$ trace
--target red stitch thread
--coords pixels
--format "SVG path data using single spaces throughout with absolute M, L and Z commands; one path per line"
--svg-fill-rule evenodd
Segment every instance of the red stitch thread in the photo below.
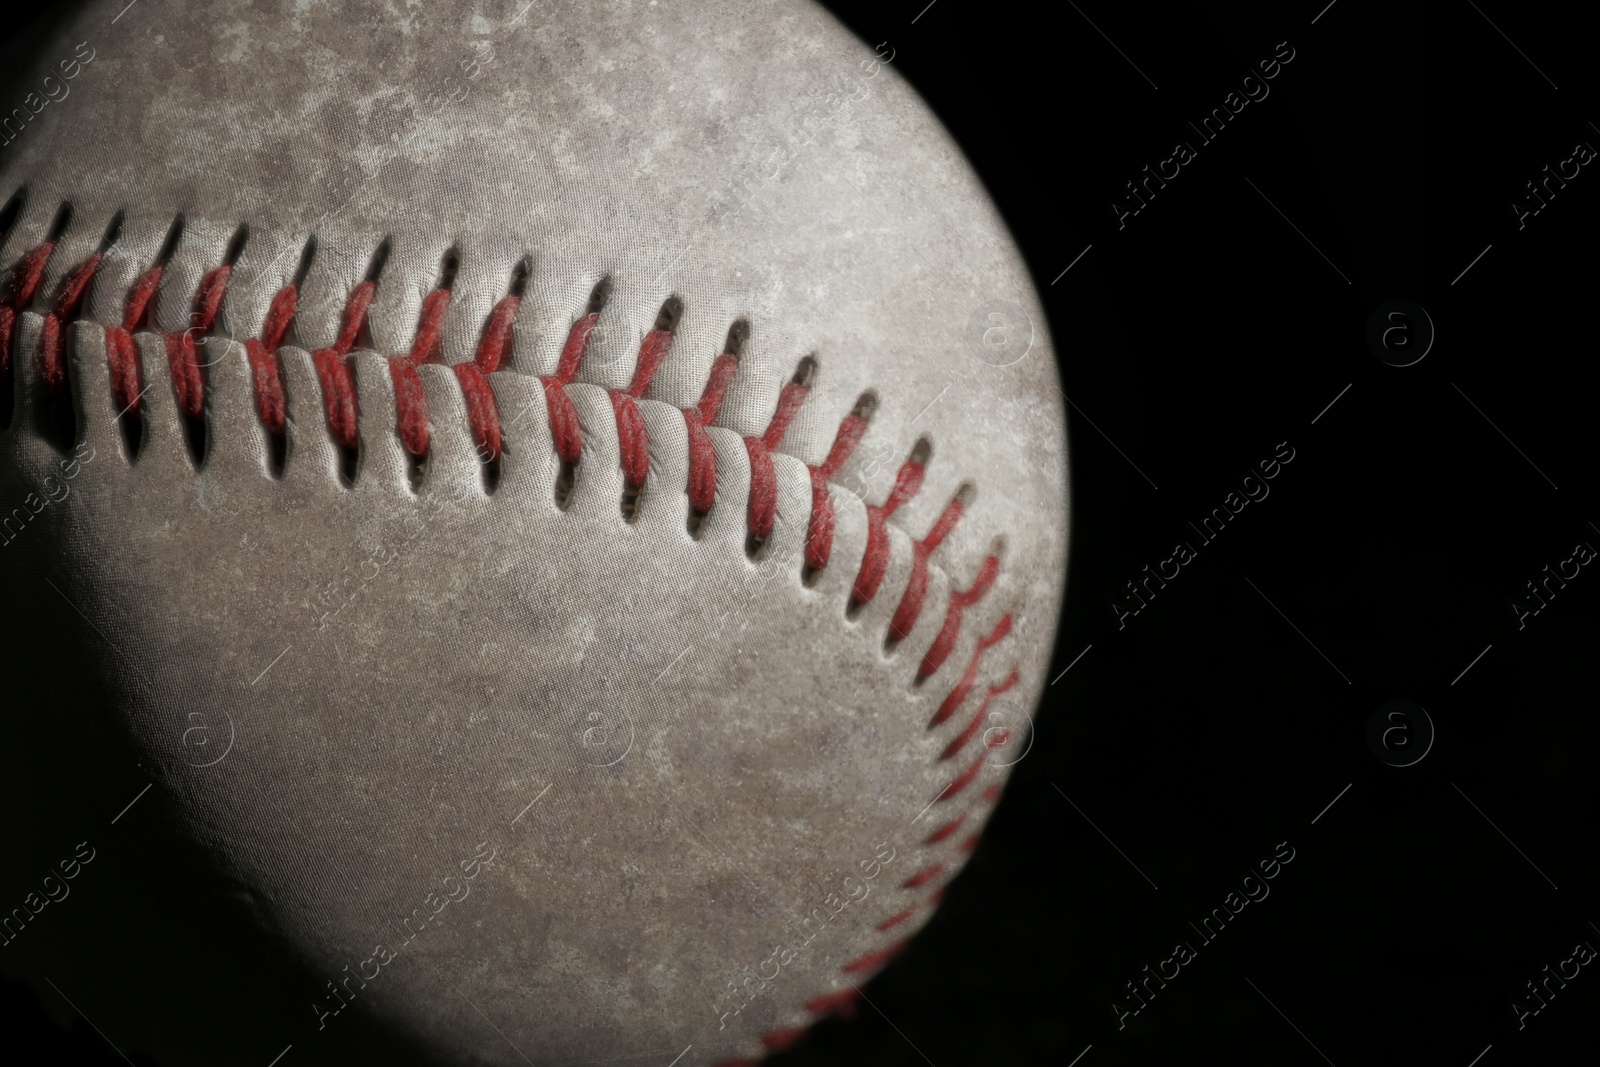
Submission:
M 326 413 L 331 435 L 340 446 L 352 450 L 358 447 L 358 415 L 356 389 L 346 357 L 357 341 L 376 290 L 376 284 L 369 280 L 361 283 L 352 291 L 343 313 L 341 328 L 333 346 L 317 350 L 313 357 L 318 376 L 323 388 Z
M 794 381 L 785 385 L 780 393 L 776 410 L 765 432 L 759 437 L 745 438 L 750 461 L 751 477 L 748 524 L 751 535 L 761 542 L 771 537 L 776 512 L 777 486 L 775 470 L 771 454 L 778 446 L 809 392 L 812 361 L 803 361 Z
M 981 703 L 974 717 L 962 733 L 951 741 L 939 758 L 942 762 L 951 759 L 976 736 L 989 707 L 994 698 L 1012 689 L 1019 681 L 1018 671 L 1014 668 L 1002 683 L 990 687 L 984 699 Z
M 855 408 L 842 422 L 829 453 L 822 464 L 810 468 L 813 497 L 812 511 L 806 545 L 805 566 L 813 572 L 825 568 L 830 558 L 835 526 L 835 517 L 828 483 L 836 476 L 864 436 L 876 404 L 876 398 L 868 394 L 859 400 Z
M 944 864 L 936 863 L 913 874 L 902 883 L 901 888 L 908 890 L 918 889 L 937 878 L 944 869 Z
M 810 1027 L 801 1027 L 786 1030 L 770 1032 L 761 1037 L 762 1044 L 771 1052 L 781 1052 L 787 1050 L 800 1040 L 808 1031 Z
M 941 704 L 928 724 L 929 729 L 939 726 L 949 718 L 965 701 L 976 681 L 982 654 L 1009 634 L 1012 624 L 1011 615 L 1004 615 L 991 632 L 979 640 L 963 676 Z
M 726 390 L 738 368 L 739 355 L 729 352 L 721 355 L 714 361 L 707 385 L 697 406 L 684 411 L 689 451 L 689 496 L 692 509 L 701 514 L 709 512 L 714 503 L 716 484 L 716 454 L 705 427 L 714 420 Z
M 917 681 L 922 681 L 934 674 L 944 662 L 958 639 L 962 617 L 966 609 L 977 603 L 986 593 L 998 576 L 1000 564 L 996 556 L 990 555 L 986 559 L 979 573 L 968 590 L 961 592 L 952 592 L 945 620 L 937 637 L 926 653 L 917 673 Z
M 942 791 L 936 799 L 936 803 L 946 802 L 963 792 L 979 774 L 984 764 L 987 753 L 985 752 L 976 757 L 970 766 L 965 770 Z M 988 749 L 1002 747 L 1009 739 L 1009 731 L 1000 728 L 994 738 L 985 741 L 984 748 Z
M 876 971 L 891 961 L 903 951 L 907 943 L 904 939 L 883 948 L 864 955 L 844 965 L 842 969 L 846 974 L 853 974 Z
M 39 351 L 39 368 L 49 394 L 58 398 L 64 394 L 67 383 L 64 337 L 65 324 L 73 320 L 103 258 L 103 254 L 97 252 L 75 268 L 65 281 L 53 306 L 44 318 Z
M 492 312 L 476 350 L 475 361 L 480 371 L 486 376 L 499 371 L 512 342 L 515 319 L 521 301 L 516 295 L 508 295 L 498 302 Z
M 959 830 L 967 817 L 967 813 L 963 813 L 931 832 L 923 843 L 930 846 L 943 842 Z
M 622 467 L 627 485 L 636 489 L 644 486 L 649 470 L 648 433 L 636 400 L 643 397 L 653 376 L 667 355 L 672 339 L 671 331 L 656 329 L 646 334 L 641 344 L 638 362 L 632 382 L 626 390 L 612 390 L 610 394 L 616 419 Z
M 582 449 L 581 425 L 574 405 L 564 388 L 577 374 L 587 350 L 589 339 L 598 321 L 598 312 L 591 312 L 574 323 L 562 351 L 555 374 L 541 378 L 546 395 L 550 428 L 557 453 L 566 464 L 575 465 L 580 461 Z
M 512 342 L 516 314 L 520 306 L 520 297 L 510 294 L 500 300 L 492 311 L 476 349 L 473 364 L 456 365 L 456 373 L 466 399 L 469 419 L 480 456 L 486 463 L 498 460 L 504 448 L 497 401 L 486 377 L 500 370 Z
M 921 905 L 915 905 L 901 911 L 877 924 L 876 929 L 881 932 L 885 932 L 909 920 L 921 909 Z
M 918 620 L 926 591 L 928 576 L 928 559 L 953 530 L 964 512 L 965 502 L 961 493 L 946 506 L 930 531 L 923 539 L 913 542 L 912 570 L 908 582 L 890 625 L 891 640 L 899 641 L 908 636 Z
M 428 293 L 424 300 L 411 350 L 408 355 L 388 358 L 396 402 L 396 426 L 404 448 L 409 454 L 420 459 L 426 456 L 431 442 L 425 390 L 416 368 L 435 359 L 440 345 L 444 319 L 450 303 L 450 291 L 437 287 Z M 469 422 L 472 403 L 469 397 Z M 473 427 L 476 432 L 480 428 L 474 422 Z
M 297 311 L 298 293 L 295 286 L 289 285 L 280 290 L 271 302 L 263 324 L 261 338 L 246 340 L 247 356 L 251 367 L 258 412 L 269 432 L 278 438 L 284 436 L 286 421 L 286 407 L 282 381 L 281 362 L 277 353 Z
M 405 451 L 414 457 L 421 458 L 427 455 L 431 441 L 425 390 L 415 364 L 407 357 L 389 357 L 389 365 L 396 406 L 396 427 Z
M 502 431 L 495 396 L 484 374 L 476 363 L 456 364 L 453 369 L 464 396 L 468 421 L 474 435 L 474 444 L 483 462 L 491 462 L 499 458 L 503 449 Z
M 196 332 L 203 338 L 211 329 L 231 275 L 231 266 L 223 265 L 207 274 L 198 289 L 188 329 L 166 334 L 165 344 L 179 409 L 188 419 L 199 420 L 204 416 L 204 374 L 197 354 Z
M 122 325 L 106 329 L 107 353 L 113 392 L 122 413 L 138 413 L 140 404 L 142 372 L 138 350 L 131 334 L 145 325 L 150 304 L 159 286 L 164 268 L 158 264 L 141 275 L 130 289 L 125 304 Z
M 54 249 L 54 242 L 45 242 L 26 253 L 11 272 L 6 291 L 0 299 L 0 375 L 10 373 L 15 324 L 18 317 L 32 302 Z
M 837 992 L 813 999 L 804 1005 L 806 1010 L 817 1016 L 824 1016 L 836 1013 L 842 1018 L 849 1019 L 855 1017 L 856 1003 L 860 996 L 859 990 L 852 986 Z
M 887 529 L 887 520 L 919 491 L 925 474 L 925 466 L 932 449 L 921 439 L 914 448 L 910 458 L 900 468 L 894 485 L 883 504 L 867 508 L 868 542 L 861 567 L 852 592 L 852 603 L 857 606 L 870 602 L 876 594 L 886 570 L 890 552 L 890 541 Z

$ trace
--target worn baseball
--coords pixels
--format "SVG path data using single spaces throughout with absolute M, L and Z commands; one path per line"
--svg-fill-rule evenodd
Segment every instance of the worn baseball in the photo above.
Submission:
M 973 848 L 1030 736 L 1062 597 L 1067 524 L 1064 406 L 1047 327 L 1019 252 L 962 153 L 897 72 L 895 43 L 862 42 L 805 0 L 347 2 L 116 0 L 53 19 L 8 67 L 0 166 L 0 551 L 11 676 L 50 674 L 3 748 L 7 798 L 31 797 L 22 872 L 7 882 L 1 968 L 93 1022 L 109 1043 L 164 1063 L 749 1063 L 793 1043 L 820 1017 L 857 1010 L 863 985 L 914 937 Z

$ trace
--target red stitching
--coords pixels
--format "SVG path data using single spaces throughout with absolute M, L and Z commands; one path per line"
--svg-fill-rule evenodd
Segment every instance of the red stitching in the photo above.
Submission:
M 251 368 L 258 413 L 270 433 L 277 437 L 285 435 L 286 407 L 282 381 L 281 361 L 277 352 L 295 316 L 298 300 L 298 290 L 291 284 L 283 288 L 274 296 L 264 320 L 261 339 L 246 340 L 247 355 Z
M 927 651 L 917 671 L 917 681 L 922 681 L 936 673 L 956 644 L 965 610 L 978 602 L 987 592 L 998 576 L 1000 564 L 996 555 L 990 555 L 986 559 L 973 583 L 965 592 L 952 591 L 944 622 L 939 633 Z
M 993 630 L 987 635 L 979 640 L 963 676 L 941 704 L 928 724 L 931 729 L 944 723 L 964 702 L 976 682 L 981 658 L 984 652 L 1010 633 L 1013 618 L 1008 614 L 1001 618 Z
M 407 453 L 419 458 L 427 455 L 431 441 L 425 390 L 415 364 L 406 357 L 390 357 L 389 366 L 392 385 L 395 395 L 397 432 Z
M 73 270 L 65 280 L 54 304 L 44 319 L 39 352 L 39 369 L 50 396 L 59 398 L 65 391 L 67 382 L 64 346 L 64 326 L 73 320 L 104 256 L 97 252 Z
M 771 454 L 777 449 L 793 419 L 797 415 L 809 392 L 809 381 L 795 380 L 785 385 L 780 393 L 776 410 L 763 435 L 744 439 L 750 459 L 751 478 L 748 525 L 751 535 L 762 542 L 771 537 L 776 513 L 777 481 Z
M 819 1017 L 837 1013 L 842 1019 L 854 1018 L 856 1003 L 860 996 L 860 991 L 853 986 L 837 992 L 813 999 L 804 1005 L 806 1010 Z
M 942 761 L 951 759 L 967 745 L 977 733 L 993 699 L 1013 688 L 1019 681 L 1018 671 L 1014 668 L 1005 681 L 997 685 L 991 686 L 970 723 L 957 737 L 953 739 L 938 758 Z
M 498 302 L 492 312 L 476 351 L 475 360 L 481 372 L 486 375 L 499 371 L 512 343 L 514 332 L 515 317 L 520 306 L 520 298 L 509 294 Z
M 474 444 L 482 460 L 488 463 L 498 459 L 504 448 L 496 398 L 486 377 L 474 362 L 454 365 L 454 371 L 465 398 L 468 421 L 474 435 Z
M 828 483 L 837 475 L 866 433 L 870 417 L 876 406 L 876 399 L 869 394 L 858 401 L 854 410 L 842 421 L 828 455 L 823 463 L 809 468 L 813 494 L 812 510 L 806 545 L 805 566 L 811 571 L 819 571 L 825 568 L 831 556 L 835 519 Z
M 901 889 L 912 890 L 918 889 L 937 878 L 943 871 L 946 866 L 942 863 L 936 863 L 928 867 L 918 871 L 906 879 L 901 885 Z
M 587 349 L 590 337 L 598 321 L 598 312 L 591 312 L 574 322 L 562 351 L 555 374 L 541 378 L 546 395 L 550 428 L 557 453 L 565 463 L 576 466 L 580 460 L 582 448 L 581 425 L 574 405 L 564 388 L 575 378 Z
M 908 942 L 902 939 L 882 948 L 866 954 L 844 965 L 841 969 L 845 974 L 856 974 L 866 972 L 876 972 L 902 952 Z
M 707 384 L 698 405 L 683 412 L 688 433 L 689 459 L 689 496 L 692 509 L 702 515 L 710 511 L 714 503 L 716 484 L 716 454 L 705 427 L 715 419 L 723 397 L 739 365 L 739 356 L 729 351 L 721 355 L 714 361 Z
M 627 484 L 636 489 L 644 486 L 649 470 L 648 433 L 635 400 L 643 397 L 652 377 L 666 357 L 672 341 L 672 333 L 665 330 L 652 330 L 643 339 L 633 380 L 627 390 L 612 390 L 610 394 L 616 419 L 622 467 Z
M 958 831 L 967 817 L 967 812 L 958 815 L 953 819 L 932 831 L 924 841 L 925 845 L 931 846 L 942 842 Z
M 357 285 L 348 296 L 334 344 L 312 352 L 331 438 L 349 450 L 360 446 L 358 397 L 349 356 L 361 338 L 378 283 L 369 279 Z M 485 462 L 497 459 L 504 447 L 497 402 L 486 377 L 506 365 L 521 299 L 511 294 L 495 304 L 471 362 L 454 367 L 477 448 Z M 396 400 L 396 429 L 408 454 L 425 457 L 431 444 L 426 396 L 417 367 L 438 360 L 451 293 L 438 287 L 425 296 L 410 353 L 389 359 Z M 198 341 L 213 329 L 233 271 L 226 263 L 208 273 L 197 288 L 187 329 L 163 335 L 179 411 L 191 419 L 204 417 L 205 382 Z M 776 516 L 777 480 L 772 456 L 809 395 L 814 362 L 808 358 L 781 392 L 773 415 L 762 435 L 745 439 L 751 470 L 747 526 L 757 542 L 771 537 Z M 245 340 L 258 414 L 269 433 L 282 437 L 287 426 L 280 349 L 296 316 L 299 293 L 292 283 L 274 295 L 258 337 Z M 843 419 L 825 461 L 809 468 L 812 496 L 804 559 L 809 571 L 823 570 L 831 558 L 835 521 L 830 485 L 864 436 L 876 399 L 868 395 Z M 670 351 L 672 330 L 656 328 L 643 338 L 634 378 L 627 389 L 611 391 L 625 480 L 632 489 L 642 488 L 649 473 L 649 434 L 637 404 Z M 139 410 L 141 365 L 133 334 L 147 328 L 153 299 L 166 273 L 163 264 L 155 264 L 129 287 L 122 324 L 106 328 L 106 352 L 114 396 L 124 412 Z M 732 350 L 715 359 L 700 403 L 684 412 L 689 450 L 688 496 L 695 512 L 706 514 L 716 502 L 716 457 L 707 430 L 740 363 Z M 577 378 L 600 313 L 592 310 L 573 323 L 554 374 L 542 377 L 553 444 L 562 461 L 575 466 L 582 455 L 582 425 L 566 387 Z M 852 607 L 857 608 L 874 598 L 886 572 L 889 550 L 887 520 L 920 490 L 931 449 L 922 440 L 902 467 L 884 504 L 868 506 L 868 544 L 852 590 Z M 58 393 L 65 383 L 64 326 L 77 315 L 104 255 L 97 252 L 70 273 L 45 319 L 39 362 L 48 387 Z M 965 498 L 952 499 L 927 535 L 913 542 L 912 572 L 890 624 L 890 642 L 904 639 L 915 625 L 925 598 L 928 558 L 951 533 L 965 508 Z M 48 241 L 27 252 L 12 270 L 0 306 L 0 372 L 10 368 L 17 315 L 33 301 L 56 245 Z M 936 671 L 958 636 L 961 612 L 986 592 L 999 568 L 992 556 L 972 589 L 952 596 L 944 625 L 918 671 L 920 681 Z
M 40 284 L 54 248 L 54 242 L 47 242 L 29 250 L 13 269 L 8 279 L 4 294 L 0 298 L 0 374 L 10 374 L 16 319 L 30 305 Z
M 896 481 L 883 505 L 867 506 L 868 542 L 861 567 L 852 592 L 852 603 L 858 605 L 869 603 L 876 594 L 886 571 L 890 549 L 890 541 L 887 530 L 887 520 L 919 491 L 925 472 L 925 462 L 930 450 L 921 441 L 897 474 Z
M 918 619 L 926 591 L 928 558 L 954 529 L 964 510 L 964 503 L 960 495 L 948 503 L 930 531 L 923 539 L 913 542 L 912 572 L 900 603 L 891 621 L 890 630 L 894 641 L 900 641 L 910 634 Z
M 761 1037 L 762 1044 L 771 1052 L 783 1052 L 799 1041 L 809 1031 L 809 1027 L 800 1027 L 786 1030 L 769 1032 Z
M 497 402 L 487 377 L 503 369 L 510 358 L 520 297 L 510 294 L 494 305 L 470 362 L 454 366 L 475 444 L 486 463 L 500 457 L 504 446 Z M 437 287 L 425 297 L 410 353 L 388 360 L 395 389 L 397 431 L 408 454 L 425 457 L 431 443 L 426 397 L 417 367 L 439 360 L 451 291 Z M 343 447 L 357 448 L 360 418 L 349 356 L 361 337 L 377 285 L 369 279 L 350 292 L 334 345 L 313 352 L 331 437 Z M 815 364 L 809 358 L 780 393 L 774 414 L 761 436 L 744 438 L 752 469 L 747 526 L 758 541 L 771 537 L 776 516 L 777 480 L 772 456 L 809 395 Z M 188 329 L 163 335 L 179 409 L 190 418 L 203 417 L 206 390 L 195 339 L 212 331 L 233 272 L 226 264 L 208 273 L 197 288 Z M 269 433 L 281 438 L 287 423 L 280 352 L 298 311 L 299 290 L 292 283 L 274 294 L 258 337 L 245 340 L 259 418 Z M 714 360 L 699 404 L 683 411 L 688 447 L 688 493 L 691 509 L 703 516 L 714 507 L 717 485 L 716 454 L 708 433 L 741 360 L 731 333 L 729 349 Z M 804 560 L 808 571 L 822 570 L 830 561 L 835 525 L 830 485 L 865 436 L 877 399 L 868 393 L 842 421 L 824 462 L 808 468 L 813 493 Z M 632 489 L 642 489 L 649 475 L 649 437 L 638 403 L 670 351 L 673 332 L 655 328 L 642 339 L 635 375 L 627 389 L 611 391 L 625 480 Z M 914 448 L 882 505 L 867 505 L 868 541 L 851 593 L 852 611 L 873 600 L 882 583 L 891 551 L 887 521 L 920 491 L 932 451 L 925 439 Z M 148 328 L 151 306 L 166 271 L 160 263 L 141 274 L 128 291 L 122 322 L 105 330 L 112 393 L 124 412 L 139 410 L 141 366 L 133 334 Z M 553 374 L 542 377 L 553 445 L 561 460 L 575 467 L 582 455 L 582 425 L 566 388 L 578 375 L 600 314 L 592 310 L 573 323 Z M 39 358 L 46 386 L 57 393 L 65 383 L 64 326 L 77 316 L 104 256 L 98 252 L 70 272 L 45 318 Z M 889 626 L 890 642 L 902 640 L 915 628 L 926 595 L 929 559 L 956 527 L 970 501 L 964 486 L 923 538 L 913 541 L 911 573 Z M 54 250 L 53 241 L 31 249 L 12 269 L 0 299 L 0 375 L 10 370 L 17 318 L 33 301 Z M 938 672 L 957 642 L 964 613 L 985 596 L 999 575 L 1000 559 L 990 554 L 967 590 L 951 592 L 943 625 L 918 667 L 918 683 Z M 1013 618 L 1007 613 L 977 645 L 966 670 L 930 720 L 930 730 L 946 721 L 963 705 L 975 685 L 983 653 L 1010 634 Z M 970 744 L 984 720 L 990 701 L 1019 683 L 1015 668 L 1001 684 L 991 686 L 972 720 L 938 757 L 948 761 Z M 854 985 L 805 1003 L 812 1016 L 853 1016 L 859 992 Z M 846 962 L 843 974 L 874 972 L 905 950 L 906 938 Z M 939 793 L 936 804 L 965 792 L 983 768 L 983 752 Z M 878 931 L 892 930 L 943 898 L 942 886 L 921 901 L 879 922 Z M 900 887 L 912 892 L 938 880 L 949 865 L 939 861 L 909 876 Z M 923 844 L 940 845 L 961 831 L 971 811 L 961 813 L 929 833 Z M 760 1039 L 769 1051 L 786 1050 L 808 1031 L 796 1028 L 771 1032 Z M 983 790 L 981 802 L 997 802 L 1001 788 L 994 784 Z M 1007 743 L 1006 730 L 983 743 L 986 750 Z M 959 847 L 970 852 L 980 836 L 973 832 Z M 759 1064 L 743 1059 L 719 1067 Z
M 336 443 L 347 449 L 357 449 L 359 441 L 358 411 L 356 389 L 347 356 L 356 343 L 365 324 L 367 312 L 376 292 L 376 283 L 369 280 L 358 285 L 352 292 L 343 311 L 341 327 L 333 346 L 317 350 L 313 356 L 316 371 L 323 388 L 326 414 L 330 432 Z

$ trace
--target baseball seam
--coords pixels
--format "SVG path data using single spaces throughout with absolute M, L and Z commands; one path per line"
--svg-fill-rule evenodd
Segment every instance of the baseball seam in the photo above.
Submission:
M 136 334 L 157 333 L 162 337 L 179 412 L 187 420 L 204 424 L 207 380 L 198 352 L 216 323 L 243 239 L 229 250 L 227 261 L 204 274 L 194 294 L 188 329 L 158 333 L 150 320 L 167 265 L 159 260 L 141 273 L 125 293 L 121 323 L 103 327 L 111 391 L 123 419 L 138 420 L 143 392 Z M 505 444 L 490 375 L 508 372 L 526 264 L 486 318 L 472 360 L 450 367 L 463 394 L 466 416 L 490 491 Z M 359 448 L 360 417 L 351 357 L 366 334 L 366 317 L 380 284 L 375 271 L 348 293 L 335 343 L 312 352 L 330 438 L 350 454 Z M 641 341 L 633 379 L 626 389 L 609 389 L 624 478 L 624 515 L 643 492 L 650 468 L 649 436 L 638 404 L 670 351 L 682 304 L 673 296 Z M 451 296 L 449 272 L 425 298 L 409 353 L 387 358 L 395 396 L 395 428 L 405 452 L 418 465 L 427 459 L 431 442 L 426 395 L 416 368 L 440 361 L 441 336 Z M 743 438 L 750 464 L 746 553 L 758 559 L 777 519 L 778 480 L 772 458 L 812 388 L 818 361 L 807 355 L 782 390 L 769 423 L 761 435 Z M 553 448 L 562 464 L 557 503 L 562 506 L 582 459 L 583 426 L 567 388 L 576 380 L 609 294 L 609 281 L 600 281 L 584 314 L 572 324 L 553 374 L 541 377 Z M 740 319 L 733 325 L 696 406 L 679 410 L 687 430 L 689 527 L 695 535 L 715 504 L 718 460 L 706 428 L 714 423 L 725 393 L 738 368 L 749 325 Z M 281 356 L 300 301 L 298 278 L 277 291 L 256 337 L 244 339 L 258 417 L 265 431 L 282 446 L 287 416 Z M 807 466 L 813 491 L 801 579 L 809 586 L 829 563 L 835 531 L 830 486 L 866 433 L 878 400 L 869 390 L 844 417 L 823 463 Z M 902 465 L 882 505 L 867 504 L 867 545 L 845 610 L 852 617 L 875 598 L 890 565 L 889 519 L 920 491 L 933 447 L 921 437 Z M 67 327 L 77 322 L 108 248 L 102 248 L 70 270 L 46 304 L 35 359 L 47 396 L 59 403 L 68 399 Z M 973 496 L 965 483 L 946 505 L 925 536 L 912 540 L 911 568 L 884 640 L 889 650 L 915 629 L 927 595 L 930 557 L 955 529 Z M 20 340 L 19 317 L 32 309 L 57 245 L 51 238 L 24 253 L 0 290 L 0 380 L 10 382 Z M 919 686 L 938 672 L 958 644 L 964 614 L 986 596 L 999 577 L 1001 545 L 995 546 L 966 590 L 951 588 L 944 622 L 917 666 L 914 682 Z M 905 949 L 907 936 L 844 963 L 845 987 L 803 1005 L 814 1018 L 853 1014 L 858 985 Z M 965 669 L 926 726 L 930 731 L 945 724 L 966 704 L 976 686 L 983 654 L 1010 634 L 1013 617 L 1008 612 L 977 642 Z M 954 864 L 935 860 L 914 871 L 898 888 L 917 895 L 913 903 L 875 925 L 886 934 L 938 903 Z M 1009 741 L 1004 731 L 992 731 L 929 806 L 941 808 L 972 786 L 991 750 Z M 988 688 L 973 717 L 936 758 L 952 762 L 977 739 L 992 700 L 1019 684 L 1017 670 Z M 996 803 L 1001 787 L 993 784 L 963 811 L 936 826 L 920 844 L 932 850 L 954 838 L 979 808 Z M 808 1031 L 801 1027 L 770 1032 L 760 1039 L 768 1053 L 785 1050 Z M 979 834 L 971 833 L 958 846 L 963 853 L 975 849 Z M 760 1062 L 740 1059 L 720 1067 Z

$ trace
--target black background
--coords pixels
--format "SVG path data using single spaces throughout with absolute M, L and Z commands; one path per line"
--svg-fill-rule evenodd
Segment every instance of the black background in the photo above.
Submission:
M 1600 181 L 1587 166 L 1520 229 L 1510 204 L 1524 183 L 1600 138 L 1588 24 L 1572 8 L 1466 2 L 1403 8 L 1362 0 L 1214 5 L 978 2 L 836 3 L 828 5 L 868 43 L 888 42 L 898 68 L 946 122 L 990 188 L 1035 274 L 1071 403 L 1072 543 L 1066 612 L 1035 739 L 970 866 L 902 959 L 870 984 L 856 1019 L 828 1021 L 774 1065 L 1134 1064 L 1175 1062 L 1502 1065 L 1593 1062 L 1600 975 L 1589 965 L 1520 1030 L 1511 1002 L 1583 940 L 1600 948 L 1594 672 L 1600 579 L 1587 566 L 1521 627 L 1511 604 L 1525 584 L 1600 537 L 1593 441 L 1592 243 Z M 1213 143 L 1120 228 L 1109 202 L 1178 140 L 1284 40 L 1295 56 Z M 81 1020 L 64 1036 L 31 992 L 7 986 L 0 1007 L 6 1044 L 47 1043 L 55 1063 L 123 1063 Z M 1405 368 L 1381 362 L 1365 339 L 1369 314 L 1394 298 L 1422 305 L 1438 332 L 1426 359 Z M 1366 739 L 1369 716 L 1392 698 L 1421 704 L 1437 733 L 1424 759 L 1403 769 L 1381 763 Z M 1208 545 L 1189 530 L 1282 441 L 1295 451 L 1270 488 Z M 1190 930 L 1282 841 L 1295 857 L 1211 945 Z M 1198 557 L 1122 625 L 1110 604 L 1182 540 Z M 1113 1003 L 1181 940 L 1198 956 L 1120 1028 Z

